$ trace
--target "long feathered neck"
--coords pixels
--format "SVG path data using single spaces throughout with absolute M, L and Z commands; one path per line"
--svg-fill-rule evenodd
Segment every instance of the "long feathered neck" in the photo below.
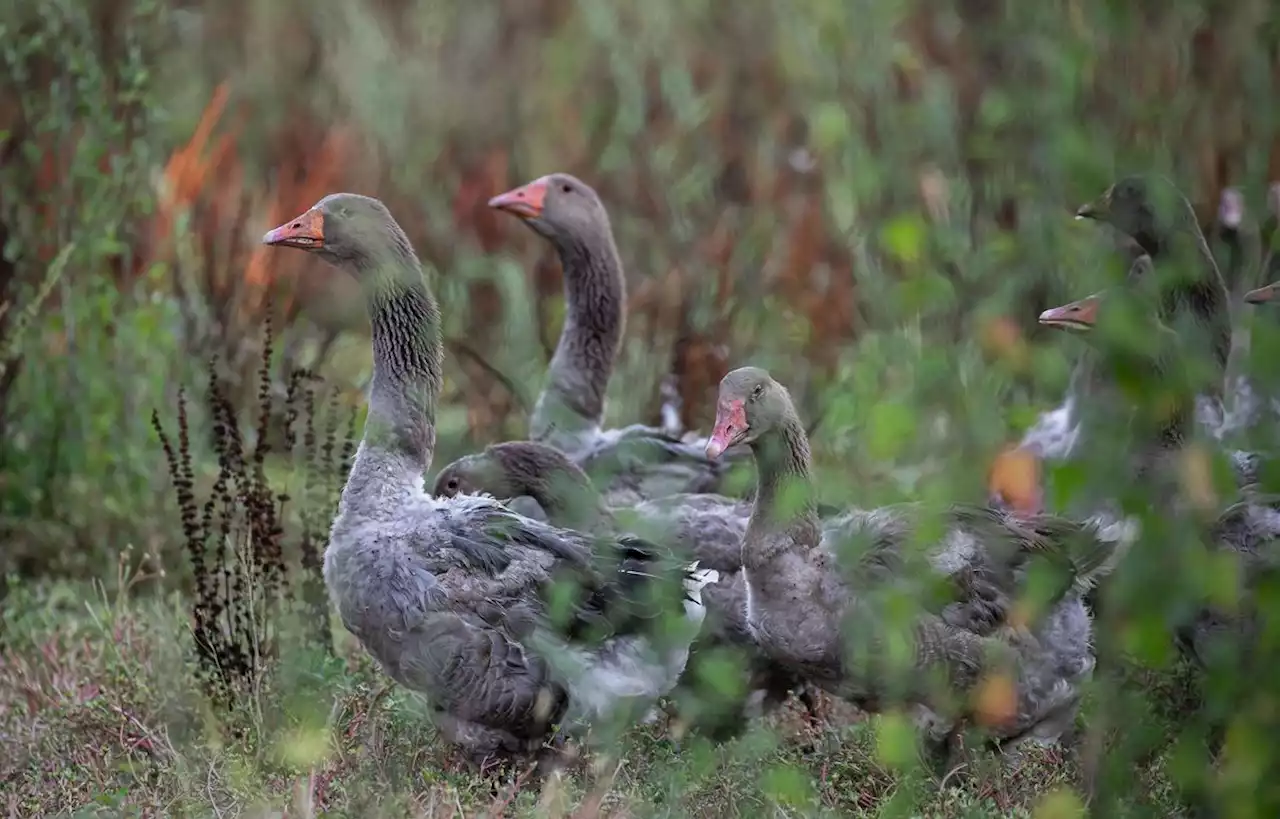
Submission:
M 1189 278 L 1167 289 L 1160 305 L 1161 320 L 1174 327 L 1174 318 L 1187 315 L 1206 333 L 1215 363 L 1224 373 L 1231 348 L 1231 326 L 1230 289 L 1189 202 L 1179 194 L 1171 224 L 1164 229 L 1144 231 L 1137 239 L 1155 262 L 1157 275 L 1161 275 L 1161 268 Z
M 1225 295 L 1213 280 L 1207 278 L 1173 285 L 1162 293 L 1157 304 L 1149 306 L 1154 315 L 1149 335 L 1157 341 L 1152 352 L 1134 355 L 1122 350 L 1106 352 L 1089 345 L 1078 365 L 1079 373 L 1072 381 L 1084 423 L 1082 431 L 1086 438 L 1093 438 L 1103 427 L 1113 427 L 1124 414 L 1137 409 L 1130 417 L 1128 433 L 1132 437 L 1127 448 L 1137 464 L 1164 457 L 1161 453 L 1180 448 L 1195 432 L 1197 395 L 1221 396 L 1231 340 L 1230 323 L 1223 300 Z M 1140 395 L 1126 394 L 1113 379 L 1121 375 L 1147 385 Z
M 375 254 L 353 262 L 365 291 L 371 322 L 374 368 L 368 399 L 368 413 L 363 437 L 343 498 L 345 503 L 371 490 L 378 497 L 402 489 L 421 491 L 423 473 L 429 468 L 434 451 L 436 405 L 442 382 L 442 352 L 439 310 L 416 257 L 401 233 L 399 239 Z
M 1232 344 L 1232 324 L 1229 290 L 1202 232 L 1192 216 L 1188 205 L 1179 225 L 1168 233 L 1163 258 L 1156 262 L 1155 275 L 1177 277 L 1161 288 L 1158 315 L 1162 327 L 1156 332 L 1168 338 L 1154 364 L 1156 382 L 1170 384 L 1175 392 L 1167 420 L 1157 431 L 1159 447 L 1177 448 L 1194 432 L 1196 395 L 1205 395 L 1220 399 L 1223 394 L 1226 372 Z
M 583 531 L 593 531 L 600 525 L 611 521 L 612 517 L 599 492 L 586 474 L 574 464 L 561 457 L 549 458 L 533 453 L 515 453 L 508 451 L 499 458 L 506 482 L 512 496 L 527 495 L 539 503 L 552 525 Z
M 599 426 L 603 421 L 605 397 L 625 326 L 625 286 L 621 264 L 608 222 L 591 231 L 573 235 L 557 235 L 552 239 L 562 263 L 566 296 L 566 318 L 551 364 L 547 386 L 531 421 L 531 437 L 538 440 L 554 426 Z M 563 420 L 563 413 L 569 413 L 571 417 Z
M 817 547 L 820 539 L 816 500 L 813 494 L 811 475 L 811 452 L 803 426 L 792 409 L 785 413 L 780 421 L 751 444 L 757 468 L 757 486 L 752 514 L 744 540 L 743 561 L 748 568 L 762 568 L 782 552 L 794 548 L 809 550 Z
M 1201 334 L 1208 343 L 1211 362 L 1216 369 L 1215 376 L 1225 371 L 1231 348 L 1231 321 L 1227 294 L 1217 282 L 1211 279 L 1201 279 L 1176 288 L 1165 296 L 1161 311 L 1164 319 L 1171 327 L 1177 327 L 1185 320 L 1194 332 Z M 1200 340 L 1195 338 L 1197 348 Z

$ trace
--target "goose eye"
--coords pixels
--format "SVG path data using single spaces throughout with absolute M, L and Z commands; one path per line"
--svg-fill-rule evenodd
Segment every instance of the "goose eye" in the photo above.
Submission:
M 750 396 L 752 400 L 756 400 L 763 394 L 764 386 L 763 384 L 759 384 L 754 387 Z
M 569 193 L 573 190 L 572 186 L 568 183 L 562 183 L 561 190 L 565 193 Z
M 452 477 L 447 481 L 446 486 L 447 491 L 452 492 L 457 492 L 459 485 L 459 481 L 457 477 Z

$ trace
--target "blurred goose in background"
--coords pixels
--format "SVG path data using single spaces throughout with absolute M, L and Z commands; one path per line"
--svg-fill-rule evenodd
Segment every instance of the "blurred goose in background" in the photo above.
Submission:
M 1231 262 L 1243 268 L 1233 280 L 1233 293 L 1243 289 L 1249 290 L 1242 299 L 1245 303 L 1260 304 L 1270 300 L 1267 283 L 1280 277 L 1280 255 L 1275 252 L 1275 237 L 1280 211 L 1280 183 L 1273 183 L 1269 188 L 1267 198 L 1267 216 L 1260 226 L 1242 216 L 1240 229 L 1236 231 L 1234 244 L 1229 245 Z M 1275 424 L 1280 421 L 1280 400 L 1273 387 L 1261 388 L 1254 376 L 1243 372 L 1252 349 L 1252 328 L 1248 323 L 1237 322 L 1232 363 L 1228 377 L 1228 393 L 1233 400 L 1225 427 L 1228 432 L 1248 431 L 1261 423 Z
M 1092 201 L 1077 208 L 1076 218 L 1099 221 L 1130 241 L 1122 248 L 1131 261 L 1123 283 L 1129 289 L 1149 279 L 1158 262 L 1163 283 L 1142 285 L 1162 292 L 1155 296 L 1168 302 L 1160 309 L 1177 320 L 1193 325 L 1179 336 L 1190 345 L 1200 338 L 1210 353 L 1190 407 L 1177 407 L 1169 431 L 1184 436 L 1183 417 L 1194 417 L 1209 434 L 1220 439 L 1234 422 L 1223 401 L 1224 383 L 1233 341 L 1229 294 L 1221 272 L 1199 226 L 1192 205 L 1170 180 L 1155 174 L 1123 176 Z M 988 472 L 988 490 L 993 506 L 1033 512 L 1042 509 L 1043 493 L 1039 475 L 1039 461 L 1058 461 L 1070 457 L 1082 436 L 1084 411 L 1099 404 L 1085 398 L 1107 389 L 1108 379 L 1099 373 L 1095 351 L 1085 350 L 1074 367 L 1063 405 L 1041 417 L 1016 447 L 999 455 Z M 1061 329 L 1079 329 L 1091 326 L 1099 294 L 1043 312 L 1040 323 Z M 1253 462 L 1247 452 L 1233 455 L 1238 470 L 1248 470 Z M 1030 489 L 1025 477 L 1033 468 L 1036 474 Z
M 1132 237 L 1149 257 L 1149 262 L 1142 270 L 1132 268 L 1125 281 L 1132 284 L 1140 273 L 1150 273 L 1155 265 L 1163 282 L 1156 287 L 1159 299 L 1185 302 L 1191 309 L 1178 314 L 1203 325 L 1203 333 L 1196 333 L 1205 339 L 1217 369 L 1197 392 L 1199 396 L 1194 412 L 1216 437 L 1221 437 L 1221 430 L 1214 427 L 1225 415 L 1223 407 L 1223 383 L 1232 346 L 1232 318 L 1230 288 L 1198 223 L 1194 209 L 1184 194 L 1168 178 L 1155 174 L 1123 176 L 1095 199 L 1077 209 L 1077 217 L 1103 222 Z M 1193 342 L 1184 327 L 1180 332 L 1189 343 Z
M 996 739 L 1056 742 L 1074 721 L 1082 686 L 1092 672 L 1091 623 L 1080 594 L 1107 571 L 1127 543 L 1105 538 L 1094 528 L 1054 518 L 1018 519 L 981 507 L 952 506 L 942 511 L 941 526 L 922 555 L 912 554 L 911 538 L 927 530 L 928 510 L 916 504 L 847 513 L 852 527 L 840 540 L 825 533 L 813 503 L 812 468 L 808 440 L 788 391 L 764 370 L 746 366 L 731 372 L 721 381 L 715 427 L 706 451 L 713 458 L 735 445 L 749 445 L 757 465 L 757 490 L 742 547 L 747 590 L 746 624 L 750 635 L 763 652 L 798 675 L 873 712 L 883 710 L 895 700 L 910 702 L 933 740 L 944 740 L 973 713 L 971 695 L 983 687 L 1000 686 L 1000 708 L 976 714 Z M 904 589 L 923 606 L 919 614 L 899 623 L 889 616 L 885 601 Z M 896 669 L 885 650 L 900 644 L 905 667 Z M 1032 575 L 1057 582 L 1036 586 L 1043 594 L 1032 593 L 1025 580 Z
M 1236 486 L 1246 492 L 1240 500 L 1229 503 L 1224 510 L 1213 509 L 1204 532 L 1217 551 L 1226 550 L 1238 558 L 1240 587 L 1235 599 L 1247 602 L 1263 572 L 1271 570 L 1280 555 L 1275 539 L 1280 538 L 1280 502 L 1254 492 L 1259 457 L 1246 453 L 1230 453 L 1236 474 Z M 1154 342 L 1149 349 L 1126 361 L 1111 364 L 1110 372 L 1130 376 L 1153 366 L 1139 386 L 1159 383 L 1196 368 L 1187 358 L 1198 346 L 1183 344 L 1175 327 L 1215 326 L 1211 321 L 1201 324 L 1198 314 L 1206 302 L 1165 298 L 1155 305 L 1147 302 L 1154 314 L 1138 334 Z M 1143 434 L 1141 423 L 1129 426 L 1133 479 L 1139 482 L 1161 474 L 1185 475 L 1183 463 L 1178 461 L 1189 438 L 1186 403 L 1181 410 L 1171 409 Z M 1247 635 L 1258 625 L 1249 617 L 1235 617 L 1210 606 L 1199 609 L 1177 633 L 1180 647 L 1203 666 L 1228 632 Z M 1046 325 L 1093 334 L 1101 314 L 1119 293 L 1103 292 L 1043 313 L 1040 320 Z M 1111 388 L 1112 399 L 1097 416 L 1101 426 L 1122 424 L 1123 405 L 1142 401 L 1142 394 Z M 1176 496 L 1165 495 L 1166 509 L 1171 512 L 1184 505 L 1185 485 L 1175 486 Z M 1245 298 L 1254 302 L 1262 293 L 1255 289 Z M 1178 321 L 1178 313 L 1193 313 L 1190 321 Z M 1185 396 L 1191 395 L 1185 382 L 1180 392 Z M 1098 360 L 1097 351 L 1091 351 L 1090 358 Z M 1202 486 L 1198 492 L 1212 491 Z
M 727 464 L 710 462 L 703 453 L 705 440 L 683 440 L 662 429 L 638 424 L 614 430 L 603 430 L 606 392 L 624 332 L 626 313 L 626 282 L 607 211 L 594 189 L 571 174 L 553 173 L 490 199 L 489 206 L 515 216 L 555 248 L 563 266 L 567 313 L 546 381 L 530 418 L 529 438 L 560 449 L 587 472 L 615 506 L 682 492 L 719 492 Z M 746 453 L 739 451 L 734 456 L 745 461 Z
M 363 288 L 371 323 L 374 364 L 365 430 L 344 489 L 325 555 L 323 577 L 344 624 L 395 681 L 427 697 L 438 729 L 478 761 L 494 754 L 534 753 L 561 725 L 572 730 L 652 701 L 671 690 L 685 666 L 689 646 L 705 613 L 699 591 L 716 573 L 688 566 L 653 544 L 634 538 L 603 538 L 523 518 L 491 498 L 468 496 L 439 501 L 423 493 L 423 476 L 430 465 L 436 437 L 434 424 L 441 381 L 440 313 L 416 255 L 402 230 L 380 200 L 341 192 L 326 197 L 297 218 L 265 234 L 265 245 L 302 249 L 353 275 Z M 569 595 L 550 596 L 559 579 L 574 584 Z

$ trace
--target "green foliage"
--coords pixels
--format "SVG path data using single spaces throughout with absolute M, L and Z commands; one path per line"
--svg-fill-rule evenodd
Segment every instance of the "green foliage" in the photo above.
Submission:
M 242 432 L 236 411 L 218 377 L 216 362 L 210 362 L 206 410 L 211 422 L 209 432 L 219 469 L 207 493 L 197 490 L 189 412 L 185 392 L 179 390 L 176 423 L 169 429 L 155 408 L 150 419 L 164 453 L 192 573 L 191 616 L 196 665 L 210 698 L 224 709 L 256 689 L 282 658 L 282 624 L 292 614 L 304 621 L 302 646 L 324 654 L 332 652 L 328 600 L 322 575 L 324 534 L 337 511 L 340 488 L 353 463 L 355 449 L 354 410 L 343 410 L 333 394 L 317 396 L 314 375 L 301 369 L 291 372 L 278 407 L 271 373 L 275 343 L 268 323 L 258 375 L 256 416 L 251 436 Z M 268 458 L 285 466 L 268 477 Z M 273 435 L 272 420 L 283 415 L 283 428 Z
M 635 305 L 609 399 L 610 423 L 652 421 L 659 381 L 682 359 L 692 427 L 709 424 L 718 366 L 769 366 L 813 421 L 821 501 L 839 506 L 983 499 L 990 455 L 1059 403 L 1083 340 L 1037 327 L 1039 311 L 1117 282 L 1110 237 L 1069 217 L 1121 171 L 1164 171 L 1211 215 L 1219 181 L 1242 187 L 1251 219 L 1260 223 L 1276 129 L 1275 27 L 1262 4 L 993 4 L 810 0 L 741 5 L 665 0 L 642 4 L 549 0 L 521 4 L 193 2 L 53 0 L 0 10 L 0 459 L 0 571 L 17 573 L 4 610 L 0 732 L 22 746 L 1 756 L 0 803 L 34 815 L 83 809 L 203 814 L 247 806 L 280 807 L 345 815 L 549 814 L 557 804 L 638 815 L 1077 816 L 1087 790 L 1096 816 L 1172 816 L 1198 791 L 1234 817 L 1275 815 L 1276 706 L 1264 682 L 1275 675 L 1277 583 L 1267 577 L 1245 596 L 1241 562 L 1207 551 L 1195 527 L 1156 512 L 1157 482 L 1127 480 L 1126 416 L 1071 464 L 1047 470 L 1049 506 L 1077 510 L 1086 498 L 1113 498 L 1140 518 L 1145 535 L 1101 597 L 1098 676 L 1075 750 L 1040 752 L 1001 770 L 987 757 L 943 783 L 917 769 L 914 727 L 897 712 L 854 725 L 768 726 L 724 747 L 637 728 L 610 754 L 623 763 L 615 778 L 580 770 L 558 784 L 517 787 L 458 770 L 404 692 L 375 696 L 380 678 L 348 644 L 346 668 L 308 655 L 278 664 L 246 742 L 226 736 L 232 719 L 212 717 L 192 673 L 185 603 L 166 596 L 191 578 L 148 412 L 192 390 L 192 429 L 208 429 L 197 390 L 209 337 L 256 367 L 247 319 L 189 276 L 239 278 L 269 213 L 311 204 L 290 199 L 308 178 L 387 199 L 435 275 L 451 342 L 436 461 L 444 463 L 493 439 L 520 435 L 563 317 L 563 298 L 529 272 L 546 247 L 526 230 L 486 219 L 485 197 L 550 170 L 569 169 L 596 185 L 610 209 Z M 236 154 L 198 180 L 207 197 L 154 236 L 162 165 L 191 135 L 211 88 L 225 81 L 234 100 L 220 126 Z M 369 375 L 362 326 L 337 280 L 306 266 L 291 286 L 319 331 L 289 339 L 305 349 L 345 330 L 323 375 L 354 394 Z M 1198 605 L 1249 612 L 1251 602 L 1264 614 L 1254 653 L 1187 684 L 1169 626 Z M 1159 347 L 1149 325 L 1130 308 L 1114 310 L 1099 336 L 1132 356 L 1113 367 L 1130 400 L 1153 413 L 1165 387 L 1138 365 Z M 1254 332 L 1246 370 L 1274 395 L 1280 339 L 1272 314 L 1235 311 Z M 906 584 L 875 604 L 904 635 L 924 590 Z M 54 573 L 155 593 L 144 600 L 42 582 Z M 218 475 L 212 445 L 193 436 L 193 483 L 207 490 Z M 730 662 L 707 664 L 707 687 L 729 694 L 742 684 Z M 320 145 L 341 124 L 355 133 L 358 153 L 334 157 Z M 1230 442 L 1260 450 L 1280 444 L 1273 422 Z M 1208 495 L 1228 505 L 1222 455 L 1213 455 Z M 1227 753 L 1210 766 L 1205 737 L 1220 727 Z M 299 479 L 286 464 L 266 464 L 272 483 Z M 1033 572 L 1028 607 L 1054 582 Z M 240 199 L 207 193 L 230 179 Z M 174 237 L 180 252 L 166 257 L 156 245 Z M 233 384 L 238 418 L 251 408 Z M 884 651 L 907 656 L 905 635 Z
M 99 21 L 85 3 L 57 2 L 9 8 L 0 19 L 6 120 L 0 124 L 6 161 L 0 162 L 0 233 L 5 236 L 0 282 L 7 309 L 0 328 L 6 347 L 0 402 L 4 433 L 0 438 L 0 520 L 8 546 L 0 563 L 2 570 L 92 572 L 110 569 L 115 549 L 132 542 L 148 551 L 166 547 L 155 539 L 156 528 L 137 526 L 139 518 L 166 518 L 164 507 L 154 502 L 156 472 L 145 409 L 184 368 L 165 347 L 174 305 L 154 298 L 144 285 L 121 285 L 114 279 L 134 266 L 132 220 L 147 209 L 149 176 L 157 147 L 144 137 L 164 111 L 152 94 L 152 37 L 164 20 L 164 8 L 152 3 L 129 4 L 115 20 L 110 44 L 99 39 Z

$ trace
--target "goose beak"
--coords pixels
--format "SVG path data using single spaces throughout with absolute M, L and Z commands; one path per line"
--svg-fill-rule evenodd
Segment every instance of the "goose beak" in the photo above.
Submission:
M 298 217 L 266 233 L 262 240 L 264 245 L 290 247 L 308 250 L 313 250 L 324 246 L 324 217 L 322 211 L 310 209 Z
M 1101 221 L 1105 221 L 1109 215 L 1111 201 L 1115 185 L 1108 187 L 1103 194 L 1093 201 L 1080 206 L 1077 210 L 1075 216 L 1077 220 L 1091 219 Z
M 1101 300 L 1100 295 L 1096 294 L 1080 300 L 1046 310 L 1039 315 L 1039 323 L 1045 326 L 1061 329 L 1074 330 L 1083 332 L 1091 330 L 1096 323 L 1098 306 Z
M 714 460 L 720 457 L 724 452 L 743 438 L 748 430 L 748 425 L 745 415 L 745 404 L 740 398 L 720 402 L 713 432 L 707 443 L 705 452 L 708 458 Z
M 1280 281 L 1249 291 L 1244 298 L 1247 303 L 1254 304 L 1260 304 L 1272 301 L 1277 298 L 1278 291 L 1280 291 Z
M 542 214 L 548 187 L 547 179 L 543 177 L 527 184 L 491 198 L 488 203 L 489 207 L 504 211 L 523 219 L 537 218 Z

